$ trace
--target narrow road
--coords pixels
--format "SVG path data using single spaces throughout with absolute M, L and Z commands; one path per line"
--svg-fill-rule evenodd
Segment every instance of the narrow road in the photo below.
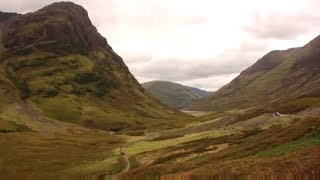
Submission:
M 125 146 L 121 146 L 120 149 L 120 154 L 124 164 L 124 167 L 121 173 L 123 173 L 129 171 L 130 167 L 130 162 L 126 153 L 125 152 Z

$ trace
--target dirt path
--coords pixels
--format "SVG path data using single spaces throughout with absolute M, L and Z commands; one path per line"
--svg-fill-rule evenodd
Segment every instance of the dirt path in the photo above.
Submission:
M 198 117 L 210 114 L 211 113 L 213 112 L 199 111 L 190 111 L 182 110 L 182 112 L 189 114 L 193 116 Z
M 125 152 L 125 146 L 121 146 L 120 149 L 120 154 L 123 161 L 124 165 L 125 168 L 123 169 L 121 173 L 123 173 L 129 171 L 130 167 L 130 162 L 128 157 L 126 153 Z

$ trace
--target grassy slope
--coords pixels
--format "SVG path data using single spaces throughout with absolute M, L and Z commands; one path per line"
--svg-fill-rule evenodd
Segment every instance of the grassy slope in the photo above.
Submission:
M 145 91 L 131 74 L 121 58 L 113 51 L 109 45 L 92 50 L 79 43 L 72 44 L 73 42 L 64 43 L 49 37 L 38 37 L 38 31 L 42 32 L 46 28 L 42 22 L 37 19 L 41 18 L 46 20 L 46 26 L 50 25 L 58 31 L 66 22 L 77 27 L 79 22 L 76 16 L 79 7 L 71 4 L 71 10 L 69 9 L 70 3 L 57 3 L 34 13 L 30 13 L 24 17 L 29 18 L 21 27 L 11 27 L 18 23 L 9 24 L 9 29 L 16 28 L 18 36 L 28 37 L 35 40 L 25 45 L 18 50 L 8 49 L 4 49 L 2 43 L 0 45 L 1 58 L 0 67 L 2 79 L 8 81 L 3 87 L 7 86 L 8 82 L 13 88 L 19 92 L 13 92 L 14 96 L 19 96 L 36 109 L 40 111 L 44 116 L 61 121 L 74 123 L 88 127 L 116 131 L 131 128 L 127 131 L 132 131 L 137 134 L 144 134 L 145 128 L 156 130 L 170 128 L 183 125 L 186 116 L 179 112 L 169 108 L 158 101 L 153 99 L 150 94 Z M 12 38 L 6 41 L 7 46 L 16 41 Z M 98 36 L 96 32 L 90 33 L 87 38 Z M 52 15 L 51 11 L 57 11 L 60 15 Z M 22 23 L 25 18 L 20 16 Z
M 147 82 L 142 84 L 143 87 L 155 97 L 162 101 L 164 103 L 170 106 L 175 108 L 179 108 L 184 107 L 208 94 L 207 92 L 197 89 L 185 86 L 175 83 L 164 81 L 150 81 L 152 82 Z
M 273 108 L 286 113 L 296 112 L 320 102 L 319 101 L 320 78 L 319 71 L 320 66 L 317 60 L 319 56 L 319 50 L 318 50 L 320 39 L 318 37 L 305 46 L 300 48 L 291 49 L 283 51 L 273 51 L 263 57 L 256 63 L 243 72 L 230 83 L 220 89 L 209 96 L 198 101 L 186 108 L 190 110 L 209 110 L 218 111 L 239 108 L 245 108 L 251 106 L 255 106 L 259 108 Z M 289 103 L 291 107 L 284 107 Z M 300 100 L 302 98 L 310 98 L 308 99 Z
M 257 126 L 253 126 L 257 121 L 253 119 L 245 120 L 252 125 L 246 126 L 240 122 L 223 127 L 219 129 L 215 129 L 198 133 L 189 134 L 182 137 L 159 140 L 150 140 L 129 145 L 128 152 L 136 162 L 137 169 L 133 169 L 131 173 L 146 174 L 165 174 L 169 173 L 202 174 L 212 174 L 225 173 L 230 174 L 257 173 L 262 174 L 269 173 L 283 173 L 296 172 L 297 168 L 301 172 L 309 172 L 318 168 L 319 164 L 317 160 L 320 146 L 319 136 L 320 120 L 318 116 L 310 117 L 274 117 L 270 116 L 266 119 L 262 120 L 269 123 Z M 240 127 L 240 131 L 235 129 Z M 271 121 L 266 120 L 271 119 Z
M 64 56 L 52 56 L 37 50 L 33 53 L 19 57 L 8 58 L 5 62 L 15 67 L 14 76 L 19 78 L 23 77 L 30 90 L 30 97 L 28 98 L 34 106 L 40 109 L 44 115 L 54 119 L 80 124 L 91 127 L 103 129 L 110 129 L 110 127 L 121 129 L 141 123 L 151 122 L 160 119 L 171 119 L 175 117 L 180 118 L 174 113 L 150 98 L 130 75 L 128 76 L 121 67 L 114 67 L 114 71 L 118 77 L 115 77 L 115 83 L 121 79 L 126 79 L 127 84 L 121 84 L 116 87 L 112 84 L 104 88 L 109 89 L 107 94 L 99 98 L 94 94 L 105 89 L 98 89 L 97 82 L 87 82 L 84 84 L 75 82 L 75 78 L 83 74 L 90 73 L 95 71 L 91 55 L 90 57 L 75 54 Z M 100 61 L 107 61 L 106 57 L 102 57 Z M 38 63 L 40 60 L 45 62 L 33 65 L 32 63 Z M 163 120 L 163 124 L 171 124 Z
M 117 156 L 113 153 L 113 149 L 117 148 L 121 142 L 121 138 L 110 135 L 104 132 L 96 132 L 72 128 L 68 128 L 68 132 L 58 132 L 53 134 L 47 133 L 30 132 L 18 133 L 0 133 L 0 142 L 1 146 L 0 151 L 1 155 L 0 160 L 0 171 L 4 173 L 27 174 L 45 173 L 46 174 L 55 173 L 59 174 L 63 173 L 72 173 L 77 170 L 79 165 L 90 164 L 96 161 L 102 161 L 107 158 L 112 158 Z M 120 165 L 118 161 L 114 160 L 104 164 L 103 169 L 95 168 L 95 172 L 117 172 Z M 81 172 L 84 174 L 90 174 L 89 170 Z
M 111 135 L 106 130 L 120 131 L 124 133 L 129 132 L 138 135 L 142 135 L 148 131 L 155 131 L 183 126 L 188 116 L 171 109 L 151 97 L 140 85 L 130 73 L 120 57 L 108 46 L 99 48 L 95 50 L 85 50 L 75 45 L 67 45 L 54 40 L 48 40 L 37 34 L 43 27 L 42 21 L 38 21 L 39 17 L 44 18 L 47 24 L 51 23 L 55 26 L 71 22 L 67 19 L 72 11 L 63 12 L 63 8 L 58 17 L 44 11 L 27 15 L 29 18 L 25 27 L 17 28 L 22 31 L 14 34 L 20 36 L 24 39 L 40 38 L 23 47 L 5 48 L 2 33 L 0 28 L 0 164 L 0 172 L 18 175 L 26 175 L 42 173 L 70 173 L 74 174 L 111 173 L 121 171 L 122 163 L 118 159 L 117 148 L 125 143 L 125 138 L 119 135 Z M 15 36 L 8 40 L 14 43 Z M 37 16 L 34 23 L 32 15 Z M 12 23 L 15 25 L 24 23 Z M 104 130 L 93 130 L 93 128 Z

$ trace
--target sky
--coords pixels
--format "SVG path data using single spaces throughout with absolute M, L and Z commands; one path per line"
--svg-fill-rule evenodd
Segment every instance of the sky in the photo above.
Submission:
M 254 63 L 265 54 L 272 50 L 283 50 L 293 47 L 303 46 L 318 35 L 320 31 L 320 12 L 318 14 L 319 0 L 211 0 L 71 0 L 76 3 L 83 6 L 88 12 L 92 22 L 103 36 L 107 38 L 108 42 L 117 53 L 121 56 L 133 75 L 141 83 L 153 80 L 163 80 L 176 82 L 186 85 L 213 91 L 218 89 L 229 82 L 241 72 Z M 35 11 L 55 1 L 51 0 L 12 0 L 8 1 L 0 0 L 0 11 L 25 13 Z

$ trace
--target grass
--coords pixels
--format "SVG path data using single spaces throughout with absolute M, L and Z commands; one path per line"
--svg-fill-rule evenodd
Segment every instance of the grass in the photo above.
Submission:
M 79 123 L 80 118 L 81 114 L 81 102 L 73 97 L 74 96 L 66 95 L 60 95 L 55 97 L 49 98 L 40 98 L 34 99 L 34 100 L 39 103 L 35 104 L 43 111 L 44 115 L 45 115 L 51 118 L 63 121 L 71 122 L 75 123 Z
M 217 131 L 209 131 L 198 133 L 186 135 L 185 136 L 171 139 L 168 139 L 160 141 L 144 141 L 138 142 L 128 146 L 127 149 L 127 153 L 130 155 L 134 155 L 149 151 L 161 149 L 173 146 L 176 146 L 180 144 L 204 138 L 210 138 L 222 136 L 227 135 L 232 133 L 233 132 L 229 132 L 220 130 L 215 130 Z
M 10 121 L 3 120 L 0 116 L 0 133 L 5 133 L 16 132 L 20 132 L 31 131 L 31 129 L 24 125 L 18 124 L 14 122 Z
M 312 131 L 312 132 L 299 139 L 288 143 L 282 144 L 273 148 L 269 149 L 266 150 L 258 153 L 257 155 L 263 157 L 270 157 L 284 155 L 284 154 L 292 152 L 312 146 L 320 144 L 320 130 L 319 128 Z
M 319 74 L 312 72 L 312 70 L 308 68 L 308 63 L 303 63 L 303 60 L 309 60 L 316 66 L 316 58 L 310 58 L 313 57 L 317 57 L 317 51 L 315 47 L 309 50 L 305 47 L 300 48 L 269 53 L 269 55 L 262 58 L 255 64 L 243 72 L 235 79 L 230 83 L 208 97 L 201 100 L 191 105 L 189 109 L 192 110 L 206 110 L 225 111 L 233 109 L 245 108 L 249 107 L 278 109 L 277 104 L 282 103 L 284 107 L 278 107 L 282 110 L 285 110 L 284 113 L 295 113 L 313 105 L 314 104 L 319 102 L 319 100 L 313 99 L 319 97 Z M 300 98 L 301 96 L 308 97 L 297 101 L 287 102 L 289 100 L 295 98 Z M 300 68 L 295 65 L 302 63 Z
M 103 160 L 99 160 L 95 162 L 89 162 L 85 164 L 81 164 L 81 165 L 73 167 L 64 171 L 67 173 L 70 174 L 90 174 L 99 172 L 109 174 L 113 174 L 121 171 L 123 168 L 124 167 L 121 159 L 119 159 L 119 156 L 115 155 L 111 157 Z
M 272 170 L 285 167 L 289 169 L 295 167 L 303 168 L 316 167 L 316 161 L 313 157 L 319 153 L 316 151 L 320 143 L 319 118 L 315 116 L 310 116 L 295 118 L 290 116 L 279 119 L 271 116 L 263 116 L 266 118 L 272 118 L 278 125 L 267 128 L 262 124 L 254 129 L 249 129 L 240 133 L 217 134 L 218 131 L 223 131 L 224 127 L 219 130 L 214 131 L 217 135 L 207 136 L 203 134 L 208 132 L 196 133 L 182 137 L 174 138 L 160 141 L 138 142 L 129 146 L 127 150 L 129 155 L 133 155 L 140 164 L 136 172 L 143 174 L 161 174 L 193 171 L 199 169 L 205 169 L 202 173 L 219 172 L 220 170 L 224 172 L 236 172 L 257 172 L 265 167 L 269 167 Z M 293 164 L 302 160 L 302 157 L 310 160 L 310 166 Z M 227 148 L 217 152 L 213 152 L 218 146 L 226 144 Z M 303 156 L 295 154 L 291 155 L 287 153 L 295 151 L 299 151 L 297 153 L 303 153 Z M 246 123 L 254 120 L 251 119 L 243 122 Z M 237 126 L 243 126 L 242 122 Z M 280 165 L 279 162 L 286 162 Z M 287 160 L 282 161 L 283 157 Z M 311 154 L 305 155 L 306 152 Z
M 34 132 L 24 133 L 0 133 L 1 146 L 0 151 L 1 155 L 0 160 L 0 172 L 12 172 L 17 171 L 50 173 L 78 173 L 89 174 L 93 172 L 111 172 L 117 169 L 116 168 L 117 160 L 112 152 L 113 149 L 118 147 L 122 140 L 118 137 L 109 135 L 107 133 L 95 132 L 95 133 L 88 131 L 89 132 L 79 134 L 77 133 L 57 133 L 53 135 Z
M 142 84 L 142 85 L 148 92 L 152 94 L 152 95 L 171 107 L 176 108 L 180 108 L 184 107 L 197 100 L 204 96 L 202 95 L 204 94 L 200 94 L 192 89 L 192 88 L 188 87 L 178 84 L 170 82 L 160 81 L 153 81 Z M 205 93 L 205 91 L 202 92 Z
M 285 113 L 296 113 L 305 109 L 312 106 L 317 104 L 320 103 L 320 98 L 314 97 L 305 97 L 301 98 L 293 100 L 280 104 L 278 108 L 279 111 Z
M 3 36 L 1 30 L 0 32 L 0 52 L 1 54 L 4 50 L 5 52 L 5 49 L 2 43 L 2 41 L 3 37 L 1 36 Z
M 143 90 L 138 83 L 115 57 L 110 50 L 103 50 L 83 55 L 70 53 L 62 55 L 42 51 L 34 46 L 32 52 L 26 55 L 16 56 L 10 56 L 4 61 L 11 69 L 15 79 L 24 80 L 20 89 L 20 94 L 38 108 L 44 115 L 57 120 L 74 123 L 93 128 L 108 130 L 112 128 L 120 130 L 126 129 L 134 135 L 140 135 L 144 133 L 143 131 L 138 132 L 134 130 L 137 125 L 144 124 L 154 131 L 164 129 L 168 129 L 183 125 L 186 120 L 182 114 L 170 109 L 154 100 L 147 94 Z M 27 95 L 21 94 L 22 90 L 27 90 Z M 47 43 L 39 43 L 44 47 Z

